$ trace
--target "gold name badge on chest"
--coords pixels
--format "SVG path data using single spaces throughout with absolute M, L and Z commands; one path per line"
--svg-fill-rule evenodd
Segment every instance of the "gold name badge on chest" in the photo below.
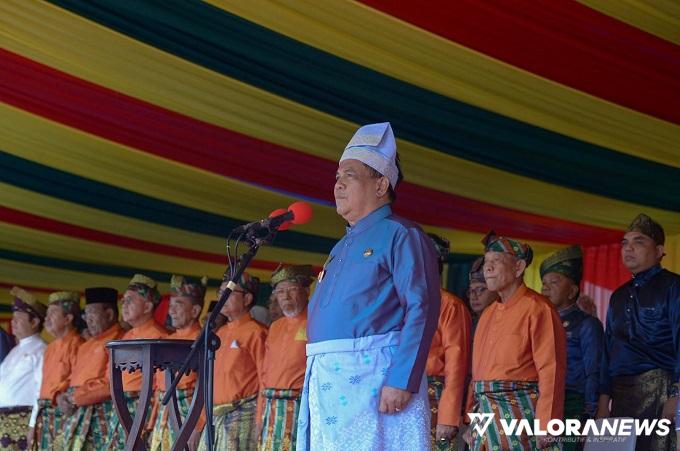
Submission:
M 368 248 L 363 252 L 363 256 L 366 258 L 374 254 L 372 253 L 374 252 L 372 248 Z

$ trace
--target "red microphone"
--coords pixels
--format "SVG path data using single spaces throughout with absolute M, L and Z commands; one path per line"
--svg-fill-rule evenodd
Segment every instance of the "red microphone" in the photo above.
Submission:
M 305 224 L 311 220 L 313 213 L 311 206 L 307 203 L 302 201 L 298 201 L 290 205 L 287 210 L 285 209 L 279 209 L 272 211 L 268 217 L 271 225 L 275 227 L 277 230 L 282 231 L 289 229 L 293 224 Z M 281 224 L 276 227 L 275 222 L 279 222 L 277 221 L 282 220 Z

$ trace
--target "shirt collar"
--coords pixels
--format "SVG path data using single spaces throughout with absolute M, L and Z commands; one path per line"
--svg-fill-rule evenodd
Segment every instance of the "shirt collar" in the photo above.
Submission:
M 233 321 L 229 321 L 226 325 L 229 329 L 235 328 L 253 319 L 249 311 L 242 316 L 242 317 L 238 319 Z
M 353 226 L 347 226 L 346 230 L 348 234 L 354 234 L 359 233 L 369 228 L 376 223 L 392 214 L 390 204 L 385 204 L 372 212 L 360 220 Z
M 151 316 L 147 321 L 138 327 L 139 330 L 147 330 L 153 328 L 154 328 L 156 320 L 155 320 L 154 316 Z
M 306 321 L 307 319 L 307 308 L 305 308 L 301 313 L 296 316 L 292 317 L 286 317 L 285 315 L 281 318 L 284 319 L 288 322 L 297 322 Z
M 110 336 L 114 336 L 120 332 L 121 328 L 121 327 L 118 322 L 114 322 L 111 326 L 104 331 L 98 335 L 91 338 L 97 339 L 98 338 L 100 339 L 105 337 L 106 341 L 110 341 Z
M 633 275 L 633 283 L 635 287 L 641 287 L 645 285 L 657 274 L 663 270 L 660 264 L 658 264 L 650 268 L 637 274 Z
M 526 284 L 523 281 L 522 283 L 506 302 L 502 302 L 500 297 L 496 300 L 497 304 L 496 309 L 503 310 L 508 309 L 512 307 L 526 294 L 527 290 Z
M 55 341 L 59 340 L 66 341 L 67 341 L 73 338 L 74 337 L 79 335 L 78 331 L 74 326 L 68 333 L 63 336 L 59 338 L 54 340 Z
M 18 346 L 21 346 L 26 345 L 36 340 L 40 340 L 40 335 L 41 334 L 37 333 L 27 337 L 23 338 L 19 340 Z
M 579 310 L 577 303 L 575 303 L 570 306 L 566 308 L 562 309 L 558 311 L 560 317 L 563 318 L 576 311 Z
M 189 326 L 175 331 L 175 338 L 180 337 L 184 338 L 185 337 L 192 337 L 201 330 L 200 324 L 196 320 Z
M 152 315 L 147 321 L 140 325 L 129 330 L 129 334 L 130 333 L 135 337 L 140 337 L 149 333 L 156 329 L 157 325 L 155 318 Z

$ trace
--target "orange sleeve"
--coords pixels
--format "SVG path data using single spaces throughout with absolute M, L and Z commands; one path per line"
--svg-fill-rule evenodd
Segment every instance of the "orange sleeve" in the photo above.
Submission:
M 88 380 L 85 384 L 75 389 L 72 396 L 74 403 L 79 406 L 85 406 L 99 403 L 111 398 L 109 383 L 108 378 L 104 377 L 101 378 Z
M 79 346 L 83 343 L 82 339 L 75 341 L 74 339 L 73 345 L 67 348 L 68 355 L 66 357 L 66 368 L 64 368 L 66 373 L 66 377 L 59 381 L 58 385 L 55 388 L 52 401 L 56 405 L 56 397 L 60 394 L 64 392 L 68 389 L 70 381 L 70 375 L 76 365 L 78 350 Z
M 257 401 L 256 422 L 259 426 L 261 423 L 263 415 L 264 401 L 262 397 L 262 393 L 265 387 L 265 382 L 267 369 L 267 365 L 265 360 L 269 352 L 269 347 L 270 340 L 272 336 L 271 334 L 272 330 L 270 329 L 264 344 L 264 355 L 262 360 L 261 371 L 258 375 L 260 391 L 259 392 Z
M 467 394 L 465 404 L 465 412 L 473 412 L 474 401 L 473 388 L 473 384 L 471 380 L 468 384 Z M 466 414 L 463 418 L 463 424 L 469 424 L 470 422 L 469 418 Z
M 535 312 L 530 319 L 530 326 L 529 330 L 534 364 L 538 374 L 538 384 L 539 396 L 536 409 L 536 419 L 540 420 L 540 426 L 545 429 L 549 420 L 563 417 L 564 392 L 565 388 L 566 354 L 566 336 L 560 319 L 556 311 L 546 304 Z
M 204 429 L 206 422 L 205 414 L 205 410 L 206 409 L 202 408 L 202 412 L 198 419 L 194 430 L 197 431 L 201 431 Z
M 461 301 L 455 300 L 441 327 L 445 366 L 444 371 L 445 375 L 443 392 L 439 403 L 437 420 L 440 425 L 459 426 L 461 419 L 466 380 L 469 369 L 471 319 L 470 315 Z
M 96 371 L 88 371 L 88 374 L 93 374 L 93 376 L 86 379 L 85 382 L 74 390 L 72 397 L 74 403 L 79 406 L 85 406 L 99 403 L 111 399 L 110 386 L 110 364 L 109 353 L 104 346 L 110 341 L 124 338 L 125 332 L 119 325 L 115 324 L 104 334 L 92 339 L 90 350 L 93 346 L 99 349 L 103 348 L 106 352 L 100 357 L 105 359 L 106 364 L 102 365 L 101 361 L 96 363 L 95 368 L 104 368 Z M 79 351 L 86 349 L 79 347 Z M 86 356 L 83 356 L 87 361 L 87 354 Z
M 148 416 L 146 422 L 145 431 L 149 432 L 153 430 L 156 422 L 160 407 L 160 401 L 159 401 L 155 391 L 153 390 L 152 395 L 150 402 L 151 411 Z

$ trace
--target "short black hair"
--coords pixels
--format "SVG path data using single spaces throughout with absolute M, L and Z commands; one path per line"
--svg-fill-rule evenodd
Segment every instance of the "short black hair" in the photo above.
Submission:
M 397 181 L 394 188 L 390 184 L 388 188 L 388 196 L 391 203 L 395 203 L 397 196 L 395 189 L 403 179 L 403 175 L 402 170 L 400 164 L 400 160 L 398 152 L 396 155 L 396 163 L 398 174 Z M 371 177 L 375 178 L 379 178 L 385 176 L 375 169 L 362 162 L 368 169 Z

